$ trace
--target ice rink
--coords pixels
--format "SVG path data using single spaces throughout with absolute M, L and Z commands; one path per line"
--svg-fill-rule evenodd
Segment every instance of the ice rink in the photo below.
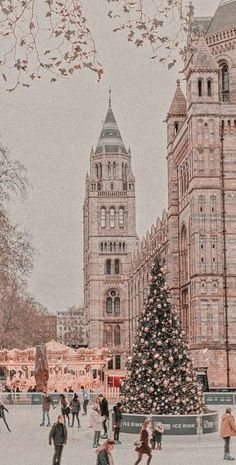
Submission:
M 41 406 L 6 406 L 9 410 L 9 416 L 6 412 L 6 417 L 12 432 L 8 432 L 2 420 L 0 420 L 0 436 L 1 440 L 0 455 L 0 465 L 52 465 L 53 446 L 48 446 L 48 435 L 50 428 L 39 426 L 41 422 Z M 153 455 L 152 464 L 165 465 L 215 465 L 223 463 L 223 442 L 217 433 L 200 436 L 163 436 L 163 451 L 153 451 Z M 92 448 L 93 438 L 93 431 L 89 426 L 89 413 L 88 416 L 80 416 L 81 422 L 81 430 L 76 427 L 68 429 L 68 444 L 65 446 L 62 458 L 62 465 L 96 465 L 96 459 L 95 449 Z M 127 434 L 121 434 L 122 445 L 116 445 L 113 453 L 115 465 L 133 465 L 137 455 L 134 450 L 133 441 L 138 438 L 137 435 Z M 231 455 L 236 456 L 236 438 L 231 438 Z M 50 412 L 51 422 L 55 420 L 60 411 L 59 408 Z M 226 407 L 217 407 L 221 415 Z M 146 460 L 145 455 L 141 463 L 145 464 Z M 233 407 L 233 414 L 236 414 Z

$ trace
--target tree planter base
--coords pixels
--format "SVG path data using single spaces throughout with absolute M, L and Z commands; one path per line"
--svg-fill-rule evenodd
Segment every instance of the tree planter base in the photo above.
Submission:
M 208 413 L 199 415 L 149 415 L 123 414 L 122 426 L 121 427 L 121 432 L 128 433 L 138 434 L 139 433 L 143 423 L 146 418 L 151 418 L 152 422 L 161 422 L 165 429 L 164 435 L 195 435 L 211 433 L 217 432 L 219 428 L 218 412 L 214 411 Z

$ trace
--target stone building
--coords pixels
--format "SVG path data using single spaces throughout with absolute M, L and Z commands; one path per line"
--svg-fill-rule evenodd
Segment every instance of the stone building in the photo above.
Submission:
M 131 166 L 131 151 L 126 149 L 116 122 L 111 105 L 111 93 L 109 99 L 109 106 L 96 149 L 91 151 L 90 158 L 90 171 L 86 178 L 85 186 L 84 217 L 84 296 L 86 316 L 87 334 L 89 347 L 110 347 L 112 355 L 109 365 L 110 368 L 119 369 L 124 366 L 124 355 L 129 347 L 128 281 L 131 262 L 131 254 L 137 244 L 135 202 L 135 180 Z
M 85 326 L 85 314 L 84 307 L 78 307 L 74 306 L 67 310 L 63 311 L 57 312 L 56 318 L 57 324 L 57 340 L 61 343 L 75 348 L 85 346 L 87 346 Z
M 167 117 L 168 210 L 141 242 L 137 242 L 135 227 L 135 186 L 130 163 L 130 153 L 126 152 L 110 106 L 96 151 L 91 153 L 91 169 L 86 181 L 86 195 L 84 211 L 85 243 L 85 297 L 91 345 L 105 344 L 115 347 L 114 329 L 119 327 L 121 337 L 120 341 L 125 348 L 131 345 L 148 282 L 148 270 L 157 252 L 166 260 L 168 271 L 168 283 L 171 290 L 173 302 L 179 310 L 183 328 L 189 341 L 195 367 L 208 367 L 210 385 L 236 385 L 236 373 L 234 367 L 236 360 L 236 188 L 236 0 L 221 0 L 213 18 L 197 18 L 190 6 L 191 29 L 188 36 L 184 66 L 186 89 L 182 90 L 179 80 Z M 120 300 L 120 321 L 115 314 L 113 292 Z M 123 176 L 122 163 L 127 165 L 127 179 Z M 116 162 L 119 170 L 115 176 L 111 174 Z M 121 217 L 124 230 L 120 226 L 120 206 L 124 209 Z M 115 263 L 119 263 L 118 274 L 115 270 Z

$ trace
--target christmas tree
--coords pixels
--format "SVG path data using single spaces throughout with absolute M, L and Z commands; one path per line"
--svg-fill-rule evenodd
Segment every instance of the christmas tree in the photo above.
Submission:
M 186 340 L 184 331 L 182 331 L 178 314 L 171 304 L 170 293 L 166 284 L 166 269 L 161 264 L 160 259 L 156 258 L 151 270 L 145 307 L 139 319 L 136 338 L 132 349 L 133 355 L 129 357 L 127 366 L 128 376 L 121 384 L 121 396 L 124 413 L 151 414 L 199 414 L 204 410 L 202 389 L 197 381 L 193 369 L 188 346 Z

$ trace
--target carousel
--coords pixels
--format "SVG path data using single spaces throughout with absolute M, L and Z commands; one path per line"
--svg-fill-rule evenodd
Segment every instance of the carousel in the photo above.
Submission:
M 75 349 L 64 345 L 55 341 L 50 341 L 44 345 L 44 351 L 46 354 L 48 370 L 47 388 L 51 391 L 61 391 L 70 389 L 77 390 L 83 385 L 90 389 L 95 389 L 103 385 L 105 368 L 110 357 L 109 349 L 89 349 L 85 348 Z M 35 376 L 36 378 L 37 354 L 37 348 L 33 347 L 24 350 L 20 350 L 16 348 L 12 350 L 0 350 L 0 385 L 3 387 L 7 386 L 11 389 L 17 388 L 21 391 L 25 391 L 36 385 Z

